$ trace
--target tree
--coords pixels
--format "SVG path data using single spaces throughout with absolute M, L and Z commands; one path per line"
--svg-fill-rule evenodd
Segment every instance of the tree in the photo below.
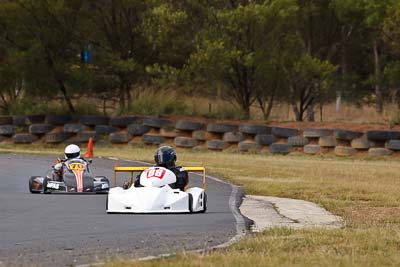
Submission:
M 250 118 L 250 107 L 258 96 L 263 106 L 263 99 L 275 91 L 270 89 L 271 81 L 266 82 L 264 78 L 267 74 L 270 64 L 282 48 L 281 42 L 290 31 L 289 25 L 293 22 L 292 17 L 297 8 L 293 0 L 276 0 L 274 1 L 248 2 L 246 1 L 218 9 L 214 7 L 209 9 L 209 18 L 215 18 L 199 34 L 196 39 L 197 49 L 191 56 L 188 68 L 191 74 L 191 80 L 194 75 L 212 88 L 220 87 L 226 99 L 238 104 L 243 112 L 245 118 Z

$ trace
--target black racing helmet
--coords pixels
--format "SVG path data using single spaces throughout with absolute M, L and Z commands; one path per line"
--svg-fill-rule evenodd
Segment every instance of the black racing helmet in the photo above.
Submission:
M 155 161 L 158 166 L 162 166 L 168 168 L 175 166 L 175 163 L 176 159 L 177 159 L 175 150 L 172 147 L 168 146 L 160 146 L 155 152 L 154 157 Z

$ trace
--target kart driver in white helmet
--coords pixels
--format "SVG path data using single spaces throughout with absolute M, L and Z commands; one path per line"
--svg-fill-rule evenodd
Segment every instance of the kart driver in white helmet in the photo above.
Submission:
M 71 145 L 66 146 L 64 153 L 64 159 L 58 159 L 56 164 L 53 167 L 53 179 L 57 181 L 62 181 L 63 179 L 63 168 L 64 162 L 70 159 L 82 159 L 86 161 L 85 159 L 81 157 L 80 152 L 80 147 L 74 144 L 69 144 Z

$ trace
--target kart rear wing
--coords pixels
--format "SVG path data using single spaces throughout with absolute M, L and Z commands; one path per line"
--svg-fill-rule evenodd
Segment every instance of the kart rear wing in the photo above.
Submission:
M 149 168 L 149 166 L 131 167 L 119 166 L 115 166 L 114 169 L 114 186 L 118 185 L 117 184 L 117 173 L 120 172 L 130 172 L 131 174 L 131 184 L 133 181 L 133 173 L 137 172 L 141 172 Z M 203 167 L 181 167 L 184 168 L 186 171 L 191 172 L 202 172 L 203 176 L 203 189 L 206 190 L 206 181 L 205 168 Z

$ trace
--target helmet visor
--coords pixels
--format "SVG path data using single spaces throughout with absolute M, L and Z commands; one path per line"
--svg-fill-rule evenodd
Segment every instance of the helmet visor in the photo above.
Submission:
M 66 158 L 70 159 L 73 158 L 78 158 L 80 156 L 80 152 L 75 152 L 77 153 L 67 153 L 65 154 Z
M 174 162 L 175 158 L 174 154 L 172 153 L 161 153 L 163 152 L 155 154 L 155 162 L 160 165 Z

